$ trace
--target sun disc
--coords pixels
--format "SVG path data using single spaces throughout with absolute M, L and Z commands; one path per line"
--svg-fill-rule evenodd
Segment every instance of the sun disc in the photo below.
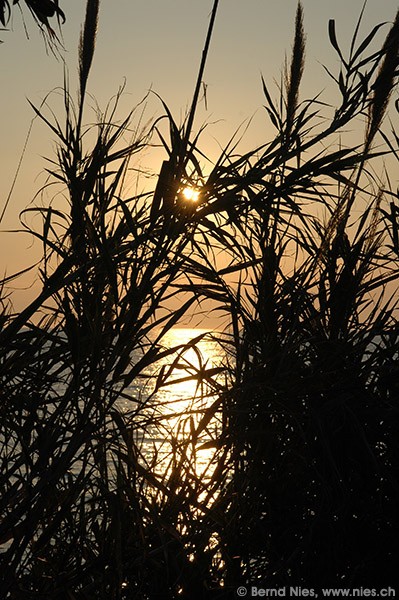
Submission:
M 191 187 L 185 187 L 182 192 L 185 199 L 193 202 L 197 202 L 199 199 L 199 195 L 200 195 L 199 191 Z

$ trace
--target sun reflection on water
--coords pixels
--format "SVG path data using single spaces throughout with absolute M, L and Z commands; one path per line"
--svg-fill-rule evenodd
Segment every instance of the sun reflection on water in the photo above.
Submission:
M 149 369 L 147 384 L 133 391 L 140 393 L 147 411 L 152 415 L 152 425 L 146 428 L 142 442 L 142 451 L 149 463 L 157 463 L 157 471 L 169 471 L 177 456 L 184 457 L 195 470 L 197 476 L 209 471 L 213 455 L 217 446 L 220 426 L 220 414 L 217 390 L 224 376 L 223 351 L 215 336 L 208 335 L 206 330 L 176 328 L 168 332 L 162 340 L 162 346 L 166 348 L 178 348 L 176 352 L 159 361 Z

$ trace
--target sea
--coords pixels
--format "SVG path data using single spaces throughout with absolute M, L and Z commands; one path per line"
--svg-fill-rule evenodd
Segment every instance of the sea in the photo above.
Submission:
M 212 457 L 219 444 L 222 427 L 221 396 L 220 392 L 225 385 L 230 362 L 221 341 L 226 336 L 222 333 L 195 328 L 173 328 L 166 333 L 161 342 L 163 349 L 177 348 L 177 351 L 152 364 L 126 388 L 116 404 L 126 423 L 130 423 L 135 443 L 140 450 L 140 457 L 158 473 L 169 469 L 171 461 L 184 453 L 187 459 L 195 462 L 196 476 L 203 476 L 211 471 Z M 136 356 L 132 356 L 132 362 L 140 359 L 140 350 Z

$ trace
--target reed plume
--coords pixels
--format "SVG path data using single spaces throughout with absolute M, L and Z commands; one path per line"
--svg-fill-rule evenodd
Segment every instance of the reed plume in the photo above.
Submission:
M 286 68 L 286 86 L 287 90 L 286 121 L 286 126 L 285 133 L 286 141 L 288 144 L 291 135 L 295 116 L 298 106 L 299 90 L 304 70 L 305 62 L 305 36 L 303 22 L 303 8 L 301 2 L 298 2 L 296 16 L 294 41 L 289 75 Z
M 383 120 L 394 87 L 399 61 L 399 9 L 386 39 L 380 54 L 384 57 L 375 81 L 373 86 L 374 90 L 370 104 L 365 149 L 365 154 L 370 149 L 372 142 Z
M 79 44 L 79 71 L 80 93 L 80 99 L 82 104 L 85 93 L 89 74 L 93 59 L 97 32 L 99 8 L 100 0 L 87 0 L 84 28 L 81 32 Z

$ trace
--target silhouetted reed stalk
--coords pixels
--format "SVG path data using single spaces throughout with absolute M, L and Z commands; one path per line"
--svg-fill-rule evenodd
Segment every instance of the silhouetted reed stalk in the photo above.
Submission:
M 43 290 L 20 314 L 12 314 L 7 295 L 12 276 L 2 282 L 0 326 L 1 420 L 0 451 L 0 544 L 0 589 L 2 598 L 134 599 L 177 598 L 201 599 L 230 597 L 239 585 L 350 586 L 387 587 L 396 573 L 398 366 L 397 292 L 388 288 L 397 278 L 398 235 L 397 194 L 371 174 L 370 164 L 382 154 L 399 156 L 395 130 L 391 138 L 381 129 L 397 75 L 398 16 L 381 49 L 371 49 L 380 25 L 358 43 L 360 17 L 347 60 L 337 42 L 334 21 L 329 25 L 330 40 L 341 61 L 340 75 L 334 77 L 342 97 L 331 118 L 323 118 L 321 100 L 300 101 L 300 84 L 304 68 L 305 40 L 302 5 L 298 3 L 292 59 L 277 103 L 262 79 L 267 112 L 277 133 L 258 148 L 239 155 L 234 138 L 205 176 L 199 135 L 191 132 L 218 2 L 214 4 L 193 101 L 185 126 L 179 127 L 163 102 L 170 129 L 169 142 L 157 123 L 141 132 L 131 124 L 136 111 L 117 124 L 115 116 L 122 89 L 90 130 L 83 123 L 85 96 L 94 49 L 99 3 L 89 0 L 79 50 L 79 92 L 76 106 L 64 81 L 65 123 L 45 116 L 46 103 L 36 111 L 57 138 L 57 158 L 47 164 L 50 181 L 60 186 L 65 202 L 25 210 L 23 217 L 38 209 L 43 218 L 43 231 L 32 231 L 45 248 L 39 271 Z M 205 301 L 212 301 L 211 314 L 223 314 L 227 332 L 212 335 L 224 349 L 222 367 L 208 367 L 198 351 L 203 335 L 171 349 L 164 336 Z M 153 192 L 127 196 L 124 184 L 132 158 L 148 145 L 152 132 L 159 133 L 167 155 Z M 193 398 L 175 426 L 157 394 L 175 378 L 194 383 L 210 401 L 200 406 Z M 367 116 L 366 141 L 350 147 L 336 146 L 336 134 Z M 199 201 L 195 207 L 184 202 L 180 186 L 186 181 L 202 181 Z M 387 146 L 373 154 L 372 145 L 380 132 Z M 197 471 L 198 454 L 205 450 L 211 454 Z M 186 350 L 194 350 L 198 365 L 184 359 Z M 134 131 L 130 144 L 122 142 L 128 131 Z M 142 381 L 153 381 L 146 393 Z
M 300 85 L 304 71 L 305 61 L 305 37 L 303 23 L 303 11 L 302 6 L 299 2 L 296 17 L 294 42 L 290 70 L 286 72 L 286 98 L 286 116 L 285 143 L 289 149 L 292 131 L 294 124 L 294 120 L 298 107 Z

